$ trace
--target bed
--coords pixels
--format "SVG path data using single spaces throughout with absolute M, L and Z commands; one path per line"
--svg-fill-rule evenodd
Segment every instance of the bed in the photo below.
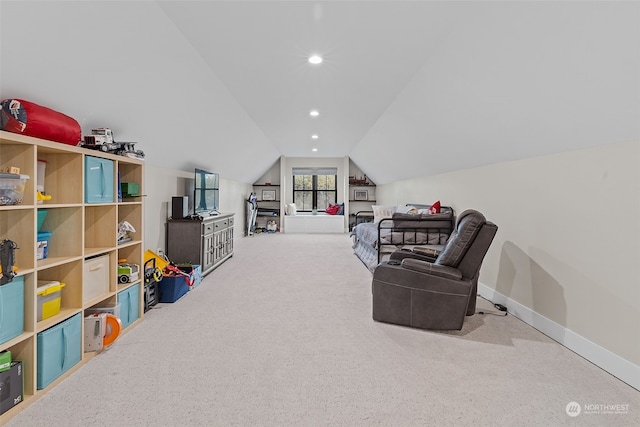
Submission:
M 443 206 L 440 213 L 434 214 L 418 214 L 394 212 L 391 217 L 382 218 L 377 222 L 358 223 L 350 233 L 353 243 L 354 254 L 360 259 L 369 270 L 373 272 L 378 264 L 385 259 L 394 251 L 398 249 L 410 249 L 417 246 L 425 247 L 438 251 L 443 248 L 454 227 L 455 217 L 453 209 L 447 206 Z M 420 205 L 412 204 L 416 207 L 429 207 L 429 205 Z

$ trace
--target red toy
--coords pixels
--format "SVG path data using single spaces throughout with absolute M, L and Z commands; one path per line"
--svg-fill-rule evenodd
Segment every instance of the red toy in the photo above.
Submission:
M 81 128 L 79 124 L 75 119 L 54 110 L 36 104 L 31 102 L 18 99 L 6 99 L 1 102 L 0 107 L 0 129 L 12 132 L 76 146 L 81 140 Z

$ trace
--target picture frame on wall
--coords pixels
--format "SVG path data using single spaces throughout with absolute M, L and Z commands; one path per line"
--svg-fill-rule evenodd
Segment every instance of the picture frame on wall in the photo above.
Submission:
M 265 201 L 275 201 L 276 199 L 276 190 L 262 190 L 262 200 Z
M 368 199 L 368 191 L 366 190 L 354 190 L 354 200 L 359 201 L 367 201 Z

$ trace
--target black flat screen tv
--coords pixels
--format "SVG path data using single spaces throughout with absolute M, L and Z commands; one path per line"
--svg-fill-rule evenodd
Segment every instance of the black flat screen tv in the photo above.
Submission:
M 218 214 L 219 204 L 219 178 L 218 174 L 197 168 L 195 169 L 194 194 L 194 213 L 201 216 L 214 215 Z

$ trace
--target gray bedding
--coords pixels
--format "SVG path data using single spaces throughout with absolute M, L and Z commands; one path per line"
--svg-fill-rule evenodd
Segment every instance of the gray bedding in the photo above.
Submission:
M 380 261 L 384 260 L 389 254 L 398 249 L 416 246 L 426 246 L 440 249 L 445 245 L 453 226 L 453 210 L 440 214 L 436 214 L 422 217 L 408 214 L 394 214 L 392 218 L 386 218 L 377 223 L 361 223 L 355 226 L 350 234 L 352 238 L 354 253 L 372 273 Z

